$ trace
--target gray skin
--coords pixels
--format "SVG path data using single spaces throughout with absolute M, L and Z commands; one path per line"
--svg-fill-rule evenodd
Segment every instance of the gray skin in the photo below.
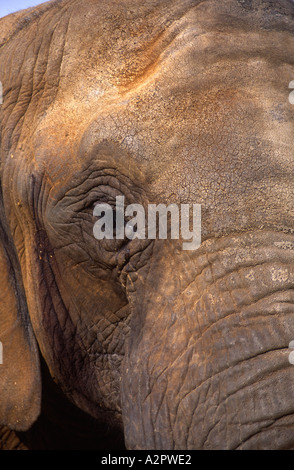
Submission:
M 288 100 L 290 80 L 294 80 L 294 4 L 289 0 L 119 0 L 53 1 L 0 20 L 0 77 L 4 90 L 4 104 L 0 106 L 1 120 L 0 340 L 3 344 L 3 363 L 0 367 L 0 416 L 3 448 L 22 447 L 22 438 L 40 421 L 41 395 L 47 394 L 41 357 L 58 392 L 92 419 L 92 428 L 109 429 L 109 441 L 100 444 L 115 448 L 122 435 L 128 449 L 294 449 L 294 368 L 289 361 L 289 342 L 294 339 L 294 107 Z M 93 203 L 102 202 L 114 203 L 116 195 L 124 195 L 127 203 L 202 204 L 202 245 L 195 251 L 182 251 L 182 240 L 96 240 L 93 236 Z M 54 425 L 64 424 L 57 411 Z

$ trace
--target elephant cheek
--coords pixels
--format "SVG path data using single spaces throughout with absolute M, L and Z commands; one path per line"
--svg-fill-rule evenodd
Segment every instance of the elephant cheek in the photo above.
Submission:
M 294 369 L 289 360 L 289 346 L 294 330 L 294 273 L 293 236 L 269 232 L 225 237 L 212 242 L 206 242 L 193 254 L 179 253 L 166 244 L 154 250 L 153 271 L 141 272 L 142 286 L 138 285 L 136 292 L 140 300 L 134 308 L 131 324 L 132 330 L 124 362 L 122 377 L 122 406 L 127 448 L 135 449 L 264 449 L 271 442 L 271 449 L 294 448 Z

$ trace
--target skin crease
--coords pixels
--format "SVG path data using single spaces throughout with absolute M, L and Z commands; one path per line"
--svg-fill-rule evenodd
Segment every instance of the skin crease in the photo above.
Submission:
M 288 83 L 294 79 L 294 4 L 288 0 L 159 1 L 53 1 L 1 20 L 0 79 L 4 88 L 4 103 L 1 107 L 1 279 L 7 294 L 1 304 L 0 340 L 11 359 L 0 371 L 0 390 L 9 390 L 1 401 L 1 448 L 55 448 L 53 434 L 69 434 L 63 445 L 70 448 L 84 445 L 74 433 L 72 423 L 82 423 L 88 434 L 98 436 L 87 445 L 102 448 L 161 449 L 294 449 L 293 369 L 288 360 L 288 344 L 293 338 L 293 107 L 288 100 Z M 195 203 L 202 205 L 202 246 L 194 252 L 182 251 L 182 240 L 100 241 L 93 239 L 93 204 L 100 201 L 112 203 L 117 195 L 124 195 L 128 203 Z M 20 358 L 15 361 L 16 344 L 22 344 Z M 52 414 L 49 430 L 44 436 L 44 424 Z

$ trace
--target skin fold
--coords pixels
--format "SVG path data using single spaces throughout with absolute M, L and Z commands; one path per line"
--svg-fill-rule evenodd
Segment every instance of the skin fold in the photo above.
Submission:
M 288 100 L 290 80 L 294 80 L 294 4 L 289 0 L 119 0 L 55 0 L 0 19 L 0 80 L 3 85 L 3 103 L 0 107 L 1 138 L 0 251 L 0 340 L 3 345 L 3 362 L 0 366 L 0 448 L 50 449 L 54 448 L 149 449 L 294 449 L 294 369 L 289 360 L 289 342 L 294 339 L 294 194 L 293 135 L 294 107 Z M 195 251 L 182 250 L 182 240 L 95 240 L 93 208 L 98 201 L 114 205 L 116 196 L 124 196 L 127 204 L 202 204 L 202 245 Z

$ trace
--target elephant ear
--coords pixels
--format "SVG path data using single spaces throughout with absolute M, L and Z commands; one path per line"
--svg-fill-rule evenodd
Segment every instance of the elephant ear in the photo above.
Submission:
M 15 34 L 22 29 L 32 21 L 37 18 L 45 12 L 50 9 L 56 5 L 58 7 L 60 3 L 60 0 L 51 0 L 34 7 L 30 7 L 10 14 L 0 19 L 0 47 L 11 39 Z
M 0 424 L 5 425 L 14 430 L 23 431 L 27 430 L 37 418 L 40 412 L 41 390 L 41 385 L 38 349 L 30 322 L 21 279 L 19 264 L 14 247 L 3 225 L 3 205 L 0 204 L 1 221 L 0 226 L 0 343 Z
M 29 318 L 17 255 L 12 241 L 7 232 L 1 195 L 0 197 L 0 320 L 0 425 L 5 425 L 14 430 L 23 431 L 29 429 L 40 413 L 41 397 L 41 383 L 38 347 L 34 336 Z
M 29 317 L 19 260 L 9 228 L 5 214 L 2 192 L 2 183 L 1 181 L 0 196 L 0 426 L 6 426 L 12 430 L 25 431 L 30 428 L 40 414 L 41 402 L 41 380 L 38 348 Z M 0 48 L 22 29 L 44 9 L 44 8 L 32 8 L 12 14 L 0 19 Z

